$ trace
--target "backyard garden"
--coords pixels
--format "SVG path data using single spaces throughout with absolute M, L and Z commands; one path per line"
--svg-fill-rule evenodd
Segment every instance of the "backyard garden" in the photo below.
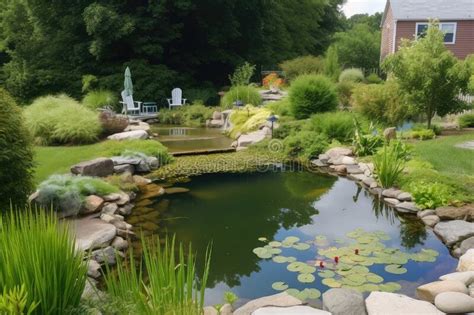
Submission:
M 423 39 L 403 42 L 401 49 L 381 62 L 381 69 L 371 56 L 352 56 L 347 47 L 362 34 L 378 49 L 379 34 L 372 38 L 371 23 L 353 20 L 316 56 L 300 52 L 281 59 L 277 69 L 260 73 L 255 65 L 242 59 L 230 72 L 219 71 L 220 88 L 186 88 L 188 78 L 173 79 L 175 84 L 185 84 L 178 105 L 168 85 L 139 90 L 153 70 L 171 81 L 175 71 L 158 66 L 148 69 L 141 59 L 121 64 L 120 75 L 91 75 L 93 61 L 82 69 L 80 83 L 63 89 L 67 94 L 48 88 L 46 93 L 27 91 L 37 78 L 23 82 L 19 76 L 0 81 L 0 267 L 0 314 L 236 314 L 283 314 L 283 307 L 299 314 L 434 314 L 474 312 L 474 97 L 474 55 L 459 61 L 443 44 L 444 35 L 433 20 Z M 103 51 L 113 45 L 103 33 L 117 27 L 119 18 L 110 7 L 95 3 L 83 11 L 88 34 L 94 37 L 89 52 L 114 71 Z M 115 36 L 130 35 L 134 16 L 127 16 Z M 9 60 L 2 73 L 12 73 L 18 58 L 8 45 Z M 138 102 L 138 115 L 126 111 L 140 98 L 155 98 L 155 102 Z M 12 5 L 3 17 L 24 12 Z M 152 115 L 142 110 L 145 103 L 158 109 Z M 106 24 L 92 18 L 101 15 Z M 183 2 L 183 12 L 191 9 Z

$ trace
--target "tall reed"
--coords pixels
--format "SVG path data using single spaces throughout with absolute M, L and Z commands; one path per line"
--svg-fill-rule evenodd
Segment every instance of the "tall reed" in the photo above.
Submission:
M 164 315 L 185 315 L 202 314 L 205 290 L 209 272 L 210 258 L 210 250 L 206 251 L 205 264 L 202 278 L 197 280 L 196 259 L 190 245 L 186 254 L 183 244 L 176 245 L 174 238 L 166 240 L 163 246 L 158 237 L 142 241 L 142 263 L 137 263 L 132 251 L 129 254 L 126 265 L 119 264 L 115 273 L 109 273 L 105 280 L 108 293 L 115 301 L 120 313 Z
M 384 188 L 388 188 L 393 187 L 399 178 L 403 171 L 407 160 L 409 152 L 408 149 L 402 142 L 394 140 L 390 144 L 386 145 L 375 154 L 373 159 L 375 168 L 375 172 L 377 176 L 379 182 Z
M 76 251 L 74 242 L 67 225 L 59 222 L 57 218 L 51 213 L 28 210 L 21 212 L 15 212 L 11 210 L 9 214 L 0 218 L 0 287 L 4 290 L 11 290 L 19 286 L 24 286 L 27 294 L 27 305 L 33 305 L 39 303 L 32 314 L 65 314 L 70 309 L 75 307 L 79 304 L 86 280 L 87 267 L 83 262 L 83 254 Z

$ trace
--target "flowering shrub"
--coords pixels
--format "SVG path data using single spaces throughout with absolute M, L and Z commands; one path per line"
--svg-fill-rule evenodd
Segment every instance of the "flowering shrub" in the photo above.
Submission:
M 273 87 L 274 88 L 279 88 L 283 86 L 284 84 L 284 80 L 281 78 L 279 78 L 278 74 L 274 72 L 269 74 L 263 78 L 262 84 L 263 86 L 264 87 L 268 89 Z

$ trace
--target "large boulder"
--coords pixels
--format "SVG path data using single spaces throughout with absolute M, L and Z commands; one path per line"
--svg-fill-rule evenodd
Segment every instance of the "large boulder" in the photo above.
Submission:
M 474 271 L 467 271 L 463 272 L 456 272 L 444 275 L 440 277 L 440 280 L 450 280 L 459 281 L 463 283 L 467 286 L 471 285 L 474 281 Z
M 91 218 L 85 218 L 73 221 L 75 226 L 74 230 L 75 234 L 76 242 L 76 248 L 80 250 L 87 251 L 87 250 L 102 247 L 109 244 L 113 240 L 116 235 L 116 229 L 114 225 L 105 222 L 99 219 Z
M 325 153 L 329 158 L 330 159 L 336 159 L 342 156 L 352 156 L 353 154 L 353 153 L 352 149 L 348 148 L 338 147 L 336 147 L 329 150 Z
M 460 250 L 461 255 L 465 254 L 468 250 L 474 248 L 474 236 L 469 238 L 468 238 L 462 241 L 459 248 Z
M 404 295 L 392 293 L 380 292 L 372 292 L 366 300 L 366 306 L 368 315 L 395 315 L 406 314 L 441 315 L 445 315 L 429 302 L 417 300 Z
M 116 263 L 117 255 L 123 256 L 123 255 L 120 251 L 116 251 L 113 247 L 109 246 L 104 248 L 103 248 L 92 251 L 91 255 L 95 261 L 96 260 L 98 264 L 105 265 L 103 264 L 111 265 L 115 265 Z
M 468 295 L 460 293 L 454 292 L 445 292 L 436 296 L 434 303 L 438 309 L 446 313 L 451 314 L 461 314 L 474 312 L 474 299 Z
M 323 309 L 330 312 L 333 315 L 363 315 L 367 314 L 364 300 L 363 295 L 359 292 L 353 290 L 341 288 L 337 288 L 335 289 L 331 289 L 325 292 L 322 297 L 323 301 Z
M 261 308 L 270 306 L 287 307 L 302 305 L 303 303 L 297 298 L 292 296 L 285 292 L 284 292 L 270 296 L 264 297 L 250 301 L 241 307 L 237 309 L 234 313 L 234 315 L 249 315 L 258 309 Z
M 85 199 L 84 204 L 80 212 L 82 214 L 89 214 L 94 213 L 100 211 L 104 203 L 104 199 L 98 196 L 92 195 L 85 197 Z
M 389 141 L 397 138 L 397 134 L 396 127 L 389 127 L 391 128 L 386 128 L 383 133 L 385 139 Z
M 332 315 L 329 312 L 317 309 L 307 306 L 294 306 L 292 307 L 267 307 L 261 308 L 252 313 L 252 315 Z
M 434 303 L 435 297 L 439 294 L 445 292 L 457 292 L 465 294 L 468 294 L 468 290 L 465 284 L 459 281 L 455 280 L 445 280 L 443 281 L 437 281 L 429 283 L 419 286 L 416 290 L 417 297 L 422 300 L 432 303 Z
M 263 141 L 267 137 L 265 133 L 260 130 L 259 131 L 251 132 L 251 133 L 240 136 L 237 140 L 237 148 L 245 148 L 253 144 Z
M 131 123 L 126 127 L 124 131 L 126 132 L 131 131 L 142 130 L 147 132 L 150 131 L 150 126 L 148 123 L 140 121 L 135 121 L 137 122 Z
M 109 140 L 119 140 L 117 141 L 126 140 L 131 140 L 148 139 L 149 137 L 148 133 L 146 131 L 142 130 L 132 130 L 134 131 L 130 131 L 118 133 L 111 135 L 107 137 Z
M 399 190 L 394 188 L 388 188 L 390 189 L 386 189 L 382 192 L 382 196 L 388 198 L 395 198 L 395 199 L 403 192 Z
M 98 158 L 96 159 L 82 162 L 71 167 L 70 172 L 77 175 L 88 176 L 105 177 L 114 174 L 114 164 L 111 159 L 107 158 Z
M 433 227 L 440 222 L 440 218 L 438 216 L 434 215 L 428 215 L 421 218 L 421 219 L 425 225 L 430 226 L 428 227 Z
M 396 205 L 396 209 L 398 212 L 407 213 L 411 213 L 415 214 L 420 210 L 416 205 L 414 202 L 410 202 L 404 201 L 406 202 L 402 202 Z
M 440 218 L 442 220 L 460 220 L 473 221 L 474 219 L 474 206 L 473 204 L 469 204 L 461 207 L 455 207 L 451 206 L 441 207 L 436 209 L 436 213 Z
M 457 268 L 456 270 L 460 272 L 467 271 L 474 271 L 474 249 L 469 249 L 465 254 L 460 257 Z
M 434 227 L 434 231 L 443 241 L 445 243 L 449 246 L 453 245 L 466 239 L 474 235 L 474 223 L 472 223 L 460 220 L 454 220 L 452 221 L 440 222 Z

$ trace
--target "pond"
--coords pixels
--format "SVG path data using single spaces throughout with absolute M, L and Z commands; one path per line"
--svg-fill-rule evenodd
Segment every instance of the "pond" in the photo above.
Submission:
M 178 152 L 198 150 L 225 149 L 230 147 L 233 140 L 223 134 L 221 129 L 216 128 L 194 127 L 190 127 L 171 125 L 151 125 L 151 131 L 158 134 L 157 140 L 159 141 L 168 148 L 170 152 Z
M 321 253 L 330 248 L 350 251 L 349 256 L 364 266 L 357 267 L 368 276 L 369 269 L 374 283 L 382 283 L 374 274 L 381 276 L 384 283 L 392 283 L 390 288 L 413 297 L 417 285 L 436 280 L 439 276 L 454 271 L 457 262 L 437 237 L 414 216 L 402 217 L 391 209 L 383 206 L 369 194 L 347 179 L 306 172 L 269 172 L 267 173 L 202 175 L 178 186 L 190 189 L 188 193 L 169 195 L 152 205 L 159 214 L 155 216 L 156 226 L 160 226 L 159 231 L 175 234 L 178 240 L 187 243 L 191 242 L 194 250 L 203 255 L 208 244 L 212 242 L 212 261 L 206 301 L 208 305 L 222 303 L 223 292 L 231 290 L 240 297 L 241 304 L 247 300 L 278 293 L 272 286 L 280 290 L 290 288 L 299 290 L 316 289 L 323 292 L 330 288 L 322 282 L 329 273 L 319 273 L 335 266 L 332 259 L 322 257 Z M 383 241 L 377 239 L 378 246 L 373 244 L 367 247 L 375 252 L 377 246 L 395 251 L 380 255 L 390 261 L 391 257 L 404 266 L 394 272 L 387 272 L 384 268 L 388 264 L 370 264 L 357 259 L 363 257 L 367 244 L 374 241 L 373 235 L 379 235 Z M 289 271 L 289 263 L 296 261 L 316 266 L 318 272 L 307 271 L 315 276 L 303 276 L 303 282 L 298 280 L 298 266 L 293 264 L 295 270 Z M 402 257 L 410 257 L 423 249 L 433 249 L 439 253 L 438 257 L 430 256 L 433 251 L 423 252 L 418 262 Z M 352 252 L 355 247 L 348 248 L 357 237 L 360 254 L 356 257 Z M 265 248 L 278 248 L 268 258 Z M 325 261 L 325 268 L 319 268 L 319 260 Z M 341 267 L 345 262 L 342 253 L 341 258 Z M 356 275 L 351 281 L 359 282 Z M 397 272 L 405 267 L 407 272 Z M 290 256 L 293 260 L 285 261 Z M 275 240 L 279 242 L 266 244 Z

